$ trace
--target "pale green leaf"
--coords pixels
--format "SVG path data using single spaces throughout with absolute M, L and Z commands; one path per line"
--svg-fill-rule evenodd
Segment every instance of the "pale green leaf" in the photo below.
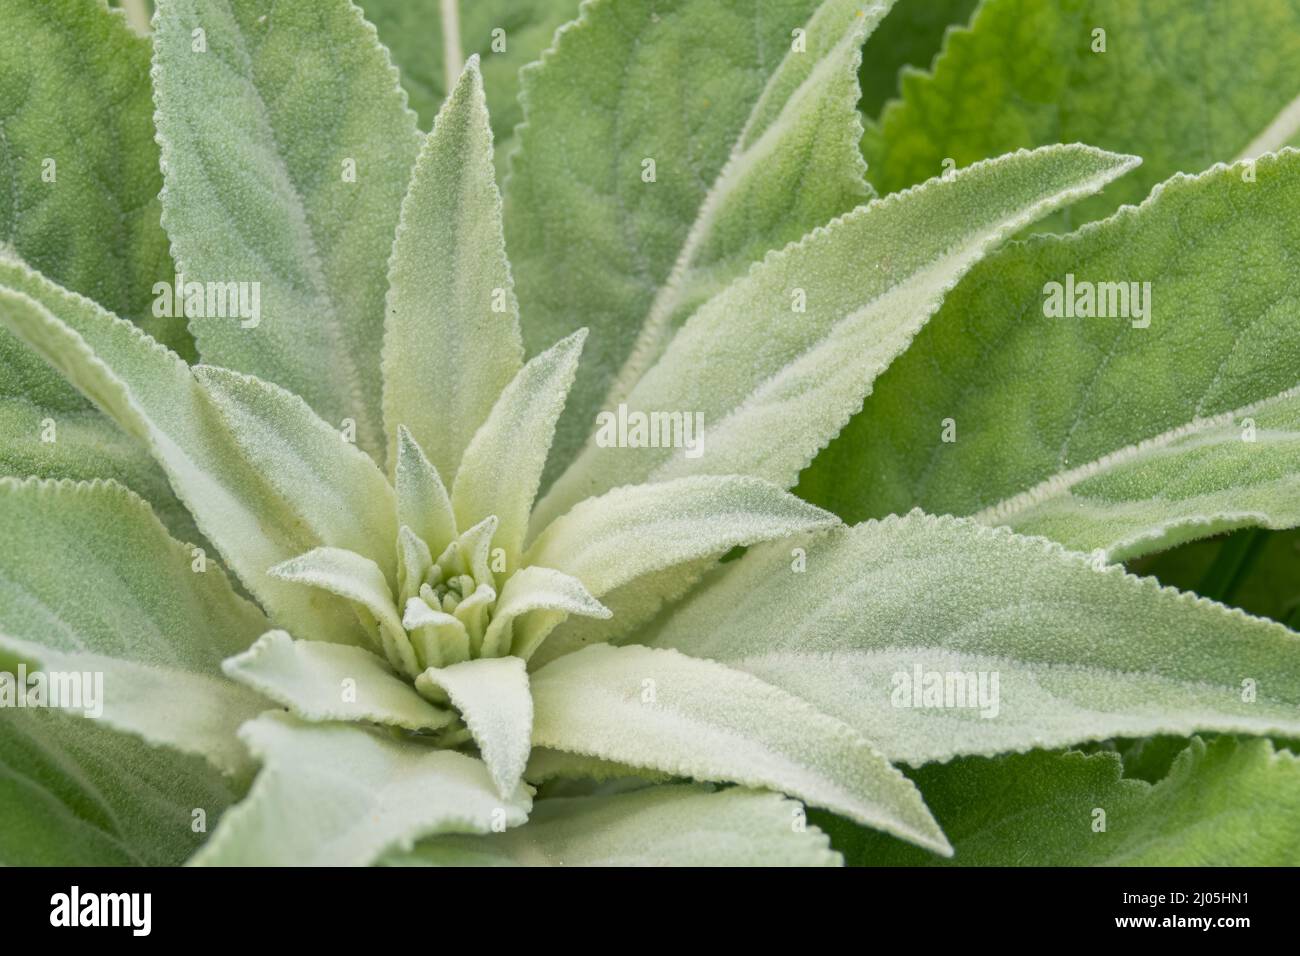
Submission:
M 315 638 L 348 641 L 350 631 L 333 606 L 310 600 L 301 588 L 288 586 L 265 576 L 267 568 L 318 545 L 306 532 L 292 502 L 279 497 L 242 455 L 229 437 L 185 363 L 129 323 L 99 309 L 93 302 L 59 287 L 38 274 L 0 257 L 0 320 L 131 435 L 143 441 L 167 474 L 174 491 L 195 518 L 200 529 L 220 550 L 234 572 L 278 622 L 310 629 Z
M 165 748 L 152 747 L 135 737 L 112 730 L 105 723 L 50 710 L 6 708 L 0 711 L 0 828 L 0 863 L 11 866 L 112 866 L 133 865 L 178 866 L 208 837 L 196 823 L 214 822 L 239 795 L 234 783 L 205 761 Z
M 684 564 L 671 566 L 636 579 L 602 596 L 601 602 L 612 614 L 608 617 L 571 617 L 553 624 L 542 615 L 525 622 L 514 651 L 528 659 L 533 669 L 581 647 L 596 643 L 617 643 L 629 639 L 653 621 L 659 614 L 689 593 L 710 570 L 719 566 L 719 557 L 714 554 Z
M 1098 550 L 1112 562 L 1245 526 L 1285 529 L 1300 526 L 1300 388 L 1266 401 L 1186 426 L 1108 455 L 1097 461 L 1057 476 L 1031 490 L 978 513 L 974 518 L 987 524 L 1010 526 L 1020 533 L 1045 536 L 1076 550 Z
M 414 648 L 426 664 L 430 662 L 442 663 L 459 662 L 469 659 L 471 655 L 471 641 L 466 627 L 458 617 L 440 610 L 433 610 L 424 600 L 410 599 L 404 609 L 402 624 L 410 633 Z
M 169 346 L 193 352 L 182 320 L 152 315 L 153 283 L 174 278 L 167 238 L 161 227 L 159 152 L 154 137 L 148 42 L 132 33 L 121 13 L 109 13 L 104 4 L 79 0 L 6 0 L 0 42 L 0 114 L 4 117 L 0 146 L 0 176 L 7 184 L 0 192 L 0 242 L 50 278 L 101 303 L 107 309 L 135 321 Z
M 148 502 L 175 538 L 197 544 L 204 541 L 187 509 L 175 498 L 164 474 L 141 442 L 123 431 L 67 385 L 75 400 L 67 405 L 38 404 L 38 400 L 0 394 L 0 475 L 79 480 L 110 479 L 130 489 Z M 0 365 L 4 364 L 6 343 L 44 366 L 43 362 L 8 332 L 0 329 L 0 338 L 9 342 L 0 344 Z M 66 386 L 55 370 L 46 368 L 50 376 Z
M 513 572 L 518 566 L 532 509 L 558 419 L 576 371 L 587 332 L 580 330 L 528 362 L 506 387 L 466 449 L 455 480 L 452 497 L 457 524 L 466 528 L 493 514 L 500 520 L 493 543 L 504 550 L 506 572 Z
M 152 742 L 206 757 L 221 770 L 238 771 L 247 760 L 233 732 L 265 706 L 261 699 L 221 677 L 220 659 L 247 647 L 267 625 L 262 613 L 234 593 L 219 567 L 197 570 L 190 549 L 170 538 L 144 502 L 122 487 L 106 483 L 81 484 L 0 479 L 0 523 L 8 532 L 0 562 L 0 658 L 25 661 L 30 670 L 79 674 L 82 713 Z
M 584 501 L 545 528 L 529 548 L 524 562 L 552 568 L 578 578 L 596 598 L 645 575 L 733 548 L 837 524 L 838 519 L 763 480 L 734 476 L 699 475 L 660 483 L 623 487 Z
M 783 688 L 863 732 L 891 759 L 916 764 L 967 754 L 993 754 L 1124 736 L 1216 730 L 1255 733 L 1300 734 L 1300 637 L 1283 627 L 1094 562 L 1050 542 L 949 517 L 939 518 L 917 513 L 830 532 L 812 539 L 754 549 L 720 573 L 665 623 L 649 643 L 725 663 Z
M 561 30 L 539 64 L 525 69 L 520 78 L 525 124 L 519 127 L 506 190 L 506 230 L 522 312 L 525 348 L 533 355 L 581 326 L 592 330 L 587 354 L 559 428 L 548 480 L 570 461 L 592 429 L 592 419 L 626 360 L 705 206 L 739 212 L 721 196 L 709 201 L 773 77 L 785 64 L 828 51 L 854 24 L 844 25 L 841 14 L 880 6 L 827 3 L 839 22 L 806 36 L 806 53 L 794 53 L 794 34 L 822 4 L 814 0 L 597 0 L 582 5 L 580 19 Z M 790 173 L 771 194 L 751 195 L 752 235 L 727 213 L 699 265 L 717 261 L 715 281 L 855 205 L 864 195 L 860 157 L 845 151 L 846 138 L 858 128 L 852 101 L 830 88 L 818 98 L 809 86 L 806 112 L 792 111 L 765 144 L 750 153 Z M 738 175 L 723 186 L 742 190 L 756 179 Z M 655 163 L 653 182 L 645 182 L 647 159 Z M 763 178 L 763 164 L 749 165 L 752 176 Z M 819 142 L 808 138 L 825 118 Z M 702 274 L 692 293 L 706 292 Z
M 634 411 L 679 410 L 703 417 L 703 454 L 691 458 L 670 447 L 587 447 L 539 505 L 539 523 L 564 512 L 580 499 L 622 484 L 661 480 L 694 472 L 749 474 L 787 486 L 860 407 L 878 375 L 904 350 L 960 277 L 1002 238 L 1064 203 L 1093 192 L 1134 165 L 1135 160 L 1080 146 L 1058 146 L 1009 155 L 859 208 L 764 261 L 701 308 L 674 339 L 663 356 L 628 395 L 627 406 Z
M 389 267 L 383 347 L 384 419 L 390 439 L 389 462 L 396 461 L 398 425 L 406 426 L 445 481 L 457 475 L 462 455 L 503 389 L 519 370 L 522 353 L 516 301 L 502 233 L 500 197 L 492 168 L 492 140 L 477 61 L 471 59 L 421 149 L 401 211 Z
M 702 786 L 661 786 L 619 795 L 539 800 L 527 826 L 498 835 L 437 837 L 419 843 L 411 853 L 390 855 L 385 861 L 388 865 L 465 866 L 837 866 L 841 861 L 817 827 L 802 827 L 803 811 L 798 804 L 776 794 L 738 788 L 716 792 Z
M 443 667 L 430 667 L 416 679 L 416 689 L 428 699 L 440 702 L 448 700 L 459 712 L 481 753 L 498 793 L 504 797 L 514 792 L 519 785 L 529 755 L 533 716 L 533 708 L 528 676 L 522 659 L 511 656 L 469 660 Z
M 193 372 L 241 453 L 285 501 L 291 501 L 315 537 L 336 547 L 364 554 L 379 564 L 390 578 L 395 579 L 396 502 L 391 484 L 373 460 L 315 414 L 301 398 L 273 384 L 237 372 L 210 366 L 195 366 Z
M 404 425 L 398 428 L 398 450 L 394 478 L 399 523 L 410 528 L 425 544 L 433 555 L 440 554 L 457 535 L 457 527 L 451 502 L 443 480 Z
M 16 639 L 0 632 L 0 660 L 23 663 L 29 675 L 39 671 L 47 676 L 48 693 L 60 695 L 59 702 L 51 697 L 42 704 L 92 720 L 102 720 L 107 726 L 136 736 L 150 744 L 167 747 L 208 760 L 216 769 L 234 776 L 249 770 L 248 755 L 234 734 L 242 723 L 264 710 L 267 703 L 261 697 L 215 673 L 191 669 L 185 662 L 157 664 L 80 650 L 65 653 L 37 642 Z
M 1264 740 L 1240 741 L 1223 736 L 1207 743 L 1195 737 L 1175 760 L 1167 776 L 1154 784 L 1122 776 L 1120 758 L 1113 753 L 1024 754 L 990 760 L 974 758 L 918 770 L 915 777 L 953 842 L 955 855 L 945 862 L 865 830 L 850 862 L 868 865 L 1071 866 L 1293 866 L 1300 857 L 1300 764 L 1295 755 Z M 1095 829 L 1096 810 L 1105 811 L 1105 831 Z
M 247 798 L 224 815 L 212 836 L 191 862 L 200 865 L 263 865 L 322 866 L 367 865 L 390 851 L 410 848 L 417 839 L 441 833 L 487 833 L 495 827 L 522 825 L 532 804 L 523 784 L 506 800 L 497 795 L 483 763 L 452 751 L 435 750 L 412 738 L 401 740 L 352 724 L 305 724 L 283 713 L 270 713 L 244 726 L 240 736 L 264 766 Z
M 1235 0 L 1231 3 L 1188 3 L 1183 0 L 988 0 L 975 12 L 969 27 L 950 33 L 931 73 L 907 70 L 901 79 L 902 99 L 886 107 L 878 124 L 869 124 L 863 146 L 869 166 L 869 177 L 883 195 L 943 173 L 945 158 L 959 167 L 1020 148 L 1078 141 L 1143 157 L 1143 168 L 1094 198 L 1084 200 L 1064 214 L 1067 222 L 1084 222 L 1112 212 L 1120 203 L 1141 201 L 1155 184 L 1178 172 L 1195 172 L 1239 157 L 1300 92 L 1300 3 L 1295 0 Z M 1098 52 L 1097 29 L 1104 30 L 1105 52 Z M 1265 147 L 1273 150 L 1287 142 L 1283 139 Z
M 377 656 L 360 648 L 314 641 L 296 641 L 283 631 L 268 631 L 246 651 L 223 662 L 225 675 L 250 687 L 308 721 L 365 721 L 412 730 L 439 729 L 452 722 L 452 714 L 429 704 Z
M 462 572 L 471 574 L 480 585 L 493 583 L 494 577 L 490 567 L 490 555 L 499 521 L 495 515 L 489 515 L 465 531 L 457 538 L 455 551 L 459 553 L 459 560 Z
M 247 648 L 266 627 L 266 619 L 256 607 L 234 593 L 224 573 L 210 561 L 200 563 L 189 547 L 171 539 L 145 503 L 126 489 L 109 482 L 82 483 L 0 478 L 0 511 L 7 534 L 0 560 L 3 564 L 4 613 L 0 620 L 12 636 L 40 642 L 66 652 L 85 650 L 159 664 L 176 663 L 218 674 L 222 658 Z
M 572 614 L 590 618 L 609 619 L 611 611 L 590 594 L 581 581 L 571 575 L 533 564 L 512 575 L 502 590 L 483 642 L 483 656 L 498 656 L 509 652 L 527 660 L 535 646 L 530 637 L 550 628 L 526 626 L 532 618 L 520 620 L 523 615 L 536 611 L 552 612 L 560 616 Z M 553 619 L 546 617 L 547 624 Z
M 534 615 L 516 634 L 514 652 L 527 658 L 542 647 L 534 666 L 581 646 L 625 635 L 649 620 L 662 606 L 682 596 L 715 561 L 732 548 L 836 524 L 838 519 L 759 479 L 730 476 L 701 475 L 652 484 L 618 488 L 599 497 L 587 499 L 547 527 L 529 549 L 526 562 L 556 568 L 579 579 L 597 597 L 604 599 L 612 614 L 565 621 L 562 613 Z
M 1174 177 L 1142 205 L 1064 237 L 1039 237 L 1011 246 L 977 266 L 899 360 L 881 378 L 864 408 L 802 478 L 799 493 L 852 521 L 906 511 L 917 505 L 933 513 L 973 514 L 1095 460 L 1202 419 L 1218 416 L 1279 394 L 1300 384 L 1300 279 L 1278 251 L 1300 243 L 1300 152 L 1259 159 L 1248 182 L 1246 167 L 1218 168 L 1196 177 Z M 1099 283 L 1150 283 L 1140 318 L 1133 311 L 1108 318 L 1048 318 L 1044 311 L 1051 281 L 1063 285 L 1074 275 L 1077 299 Z
M 166 187 L 162 195 L 165 226 L 185 282 L 258 282 L 260 316 L 190 316 L 203 360 L 251 373 L 296 392 L 332 425 L 355 421 L 358 445 L 378 457 L 384 448 L 380 364 L 387 262 L 402 198 L 419 144 L 415 115 L 408 108 L 387 54 L 355 5 L 346 0 L 160 0 L 154 23 L 154 79 L 157 127 Z
M 397 606 L 404 608 L 410 600 L 418 594 L 425 581 L 425 577 L 433 565 L 433 558 L 429 546 L 404 523 L 399 530 L 398 543 L 398 573 Z
M 771 77 L 737 138 L 732 153 L 703 200 L 670 274 L 655 296 L 631 354 L 615 382 L 607 405 L 620 401 L 661 353 L 674 332 L 696 309 L 770 251 L 798 239 L 812 229 L 866 201 L 874 194 L 865 181 L 866 166 L 860 154 L 859 88 L 857 79 L 863 41 L 889 9 L 892 1 L 864 4 L 859 0 L 824 0 Z
M 131 35 L 120 17 L 82 0 L 15 0 L 6 7 L 6 29 L 0 39 L 0 114 L 5 115 L 0 175 L 8 175 L 11 187 L 0 200 L 0 259 L 24 258 L 73 288 L 111 305 L 173 346 L 192 352 L 183 321 L 152 318 L 149 305 L 154 280 L 172 277 L 167 241 L 158 221 L 158 152 L 153 137 L 147 42 Z M 175 536 L 198 542 L 198 531 L 139 442 L 117 430 L 51 368 L 4 329 L 0 334 L 0 473 L 22 477 L 118 480 L 149 501 Z
M 561 658 L 532 674 L 534 712 L 533 744 L 664 771 L 705 781 L 731 782 L 778 790 L 942 853 L 951 851 L 916 789 L 865 739 L 839 721 L 775 687 L 729 667 L 663 650 L 595 645 Z
M 362 634 L 368 635 L 378 651 L 382 650 L 391 665 L 407 673 L 417 672 L 414 654 L 405 635 L 399 610 L 395 605 L 392 586 L 379 565 L 365 556 L 341 548 L 321 547 L 275 566 L 268 573 L 272 578 L 336 595 L 356 605 L 358 626 L 353 628 L 353 640 L 341 643 L 362 643 Z M 305 639 L 320 640 L 317 636 L 306 632 Z
M 279 497 L 247 463 L 218 423 L 212 407 L 185 362 L 131 325 L 21 265 L 0 258 L 0 322 L 37 352 L 128 433 L 144 442 L 205 536 L 216 545 L 242 582 L 276 616 L 310 628 L 322 639 L 347 640 L 346 630 L 339 631 L 337 609 L 306 601 L 300 588 L 286 588 L 266 576 L 265 569 L 318 544 L 305 534 L 292 502 Z

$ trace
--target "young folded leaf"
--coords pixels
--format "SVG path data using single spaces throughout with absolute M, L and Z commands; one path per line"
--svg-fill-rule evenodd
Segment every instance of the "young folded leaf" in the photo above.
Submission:
M 612 616 L 610 610 L 594 598 L 582 582 L 571 575 L 539 565 L 531 565 L 513 576 L 505 586 L 484 639 L 484 656 L 499 656 L 510 653 L 527 660 L 545 635 L 540 627 L 515 629 L 515 621 L 535 610 L 606 620 Z M 544 620 L 548 622 L 554 619 L 548 616 Z M 525 621 L 537 621 L 536 616 Z
M 501 392 L 519 369 L 522 354 L 516 302 L 502 234 L 501 203 L 492 165 L 492 139 L 477 57 L 472 57 L 423 142 L 401 210 L 389 268 L 383 346 L 384 420 L 389 437 L 390 470 L 397 454 L 397 426 L 407 427 L 446 482 L 456 477 L 461 457 Z
M 530 752 L 533 710 L 528 677 L 522 659 L 507 656 L 464 661 L 444 668 L 432 667 L 416 678 L 415 688 L 431 701 L 451 702 L 460 713 L 470 734 L 477 744 L 499 794 L 505 797 L 514 792 L 521 780 Z
M 364 649 L 315 641 L 295 641 L 284 631 L 267 631 L 247 651 L 223 661 L 222 669 L 229 677 L 252 688 L 269 699 L 289 708 L 295 715 L 309 722 L 364 721 L 416 731 L 442 729 L 453 721 L 454 713 L 431 706 L 377 656 Z
M 457 523 L 448 492 L 442 478 L 404 425 L 398 429 L 398 452 L 394 475 L 398 516 L 401 525 L 408 527 L 426 546 L 430 553 L 441 553 L 457 536 Z
M 492 411 L 472 439 L 463 456 L 451 496 L 458 524 L 466 527 L 494 514 L 500 522 L 495 540 L 502 549 L 506 575 L 517 567 L 524 543 L 530 515 L 558 418 L 573 379 L 587 331 L 580 330 L 530 361 L 503 390 Z
M 378 564 L 366 557 L 344 549 L 322 547 L 274 567 L 268 573 L 272 578 L 326 591 L 352 603 L 363 628 L 377 649 L 382 649 L 393 667 L 410 672 L 418 671 L 418 667 L 394 600 L 393 586 Z

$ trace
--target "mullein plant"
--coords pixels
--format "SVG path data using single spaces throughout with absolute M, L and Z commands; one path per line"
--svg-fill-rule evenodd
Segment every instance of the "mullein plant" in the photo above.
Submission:
M 1278 740 L 1300 736 L 1300 638 L 1286 626 L 1128 572 L 1122 564 L 1238 528 L 1300 525 L 1300 290 L 1287 258 L 1300 237 L 1300 154 L 1277 148 L 1163 182 L 1145 199 L 1068 235 L 1005 242 L 1041 220 L 1059 224 L 1141 171 L 1136 155 L 1052 142 L 958 162 L 933 157 L 919 86 L 865 131 L 857 110 L 863 44 L 891 4 L 829 0 L 622 0 L 481 4 L 533 30 L 511 48 L 509 29 L 425 23 L 433 79 L 418 85 L 425 135 L 381 38 L 409 50 L 413 4 L 340 0 L 159 0 L 148 40 L 98 0 L 5 0 L 0 7 L 3 437 L 0 657 L 6 672 L 103 676 L 101 715 L 31 702 L 0 711 L 0 854 L 8 864 L 840 864 L 848 851 L 868 862 L 1296 862 L 1298 769 Z M 1045 289 L 1070 282 L 1148 290 L 1130 314 L 1044 312 Z M 1007 6 L 990 0 L 943 56 L 992 47 L 979 78 L 995 85 L 1002 52 L 978 30 Z M 902 179 L 909 160 L 929 171 L 878 196 L 863 159 L 899 130 L 882 168 Z M 1150 783 L 1125 771 L 1162 747 L 1168 755 Z M 489 103 L 514 116 L 495 155 Z M 704 424 L 690 450 L 671 440 L 692 421 Z M 596 435 L 613 409 L 628 427 Z

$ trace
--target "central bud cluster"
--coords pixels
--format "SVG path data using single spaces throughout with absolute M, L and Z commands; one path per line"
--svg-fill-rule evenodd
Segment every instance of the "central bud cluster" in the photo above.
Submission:
M 457 480 L 450 496 L 440 475 L 408 430 L 399 427 L 391 495 L 392 519 L 382 513 L 386 501 L 368 509 L 369 527 L 357 550 L 329 542 L 267 569 L 268 577 L 328 592 L 351 607 L 362 632 L 339 635 L 381 657 L 395 674 L 407 680 L 428 700 L 442 704 L 441 684 L 467 673 L 493 671 L 492 659 L 513 657 L 526 662 L 556 626 L 572 615 L 608 619 L 612 614 L 577 577 L 551 566 L 553 558 L 525 547 L 529 501 L 503 491 L 500 501 L 469 481 Z
M 492 537 L 498 522 L 491 516 L 453 539 L 436 559 L 432 558 L 426 542 L 404 525 L 399 535 L 399 600 L 402 634 L 380 635 L 397 644 L 394 665 L 413 679 L 429 667 L 443 667 L 480 657 L 498 657 L 509 653 L 509 629 L 503 620 L 493 627 L 493 616 L 498 596 L 498 579 L 492 567 Z

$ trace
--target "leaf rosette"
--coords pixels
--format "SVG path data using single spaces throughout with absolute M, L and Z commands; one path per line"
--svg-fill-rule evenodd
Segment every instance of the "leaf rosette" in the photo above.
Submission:
M 1263 329 L 1270 348 L 1185 366 L 1204 394 L 1140 423 L 1121 409 L 1088 414 L 1093 377 L 1165 362 L 1190 347 L 1158 296 L 1145 339 L 1123 321 L 1104 350 L 1067 340 L 1064 409 L 1040 430 L 1091 456 L 1066 468 L 1016 432 L 1003 459 L 977 437 L 960 447 L 982 487 L 930 483 L 945 472 L 930 439 L 879 453 L 876 484 L 834 471 L 863 421 L 894 420 L 878 399 L 915 386 L 930 429 L 947 369 L 1009 368 L 980 395 L 1043 384 L 1022 342 L 984 363 L 943 343 L 1025 275 L 1045 278 L 1143 250 L 1176 272 L 1176 255 L 1151 239 L 1167 223 L 1219 216 L 1228 235 L 1247 228 L 1291 239 L 1300 205 L 1300 154 L 1260 157 L 1246 194 L 1229 166 L 1176 180 L 1074 237 L 1003 241 L 1125 175 L 1139 159 L 1078 144 L 1018 149 L 877 198 L 866 180 L 856 108 L 862 44 L 890 4 L 590 0 L 520 78 L 522 111 L 504 203 L 479 56 L 450 71 L 432 130 L 422 135 L 377 32 L 348 0 L 160 0 L 149 42 L 101 5 L 55 0 L 49 24 L 26 16 L 23 29 L 52 50 L 76 23 L 92 45 L 153 71 L 122 76 L 95 135 L 125 144 L 118 207 L 149 201 L 161 169 L 161 229 L 145 223 L 148 277 L 164 247 L 194 283 L 261 282 L 262 320 L 251 325 L 208 313 L 146 330 L 134 296 L 93 281 L 99 256 L 62 261 L 49 247 L 81 214 L 61 201 L 19 222 L 0 258 L 0 354 L 18 387 L 0 394 L 14 422 L 47 415 L 79 444 L 62 458 L 23 458 L 0 483 L 0 518 L 17 533 L 0 559 L 0 657 L 35 668 L 105 674 L 101 724 L 66 714 L 3 713 L 0 763 L 16 769 L 3 806 L 31 796 L 82 834 L 90 861 L 222 864 L 842 863 L 804 807 L 939 860 L 955 848 L 903 764 L 918 767 L 976 856 L 988 843 L 952 798 L 965 774 L 992 789 L 1003 768 L 1100 782 L 1146 816 L 1238 765 L 1267 788 L 1293 769 L 1266 744 L 1192 743 L 1170 782 L 1146 792 L 1114 779 L 1112 763 L 1045 752 L 1085 742 L 1166 734 L 1300 735 L 1300 639 L 1286 627 L 1129 574 L 1111 562 L 1243 525 L 1290 529 L 1297 521 L 1297 336 L 1289 275 L 1262 270 Z M 701 417 L 704 455 L 656 442 L 597 442 L 592 417 L 611 407 Z M 984 715 L 914 705 L 890 681 L 929 672 L 999 674 L 1002 699 Z M 220 817 L 210 837 L 139 832 L 127 824 L 154 806 L 209 808 Z M 853 527 L 788 489 L 802 486 L 880 514 Z M 58 796 L 101 774 L 116 774 L 103 806 Z M 1225 291 L 1195 282 L 1183 289 L 1207 327 Z M 18 842 L 17 860 L 55 860 L 66 849 L 55 839 Z M 1249 449 L 1234 441 L 1236 412 L 1257 418 L 1266 439 Z M 27 151 L 49 141 L 39 123 L 5 130 Z M 693 127 L 664 85 L 698 94 Z M 975 758 L 1033 753 L 971 771 Z

